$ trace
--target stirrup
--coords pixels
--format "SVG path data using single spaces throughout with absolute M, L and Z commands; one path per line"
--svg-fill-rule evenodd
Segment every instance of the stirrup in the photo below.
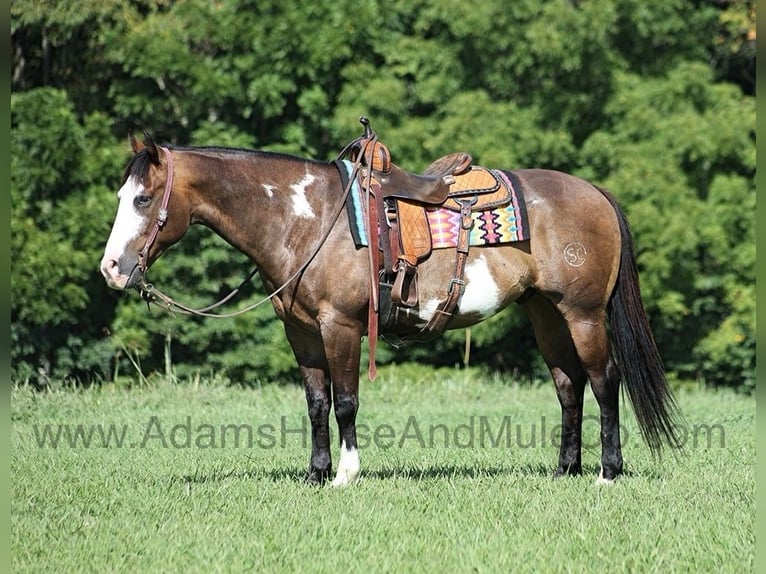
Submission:
M 418 302 L 417 271 L 417 267 L 409 262 L 405 258 L 400 257 L 395 267 L 396 276 L 393 285 L 391 293 L 391 299 L 394 304 L 409 308 L 415 307 Z

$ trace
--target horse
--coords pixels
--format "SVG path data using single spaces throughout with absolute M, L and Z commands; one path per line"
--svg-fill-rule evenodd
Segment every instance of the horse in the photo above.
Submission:
M 219 147 L 159 146 L 146 131 L 141 141 L 129 135 L 133 155 L 124 172 L 114 221 L 99 268 L 109 287 L 118 290 L 146 288 L 145 275 L 150 266 L 194 224 L 206 226 L 253 261 L 284 329 L 303 381 L 311 430 L 311 449 L 306 482 L 323 485 L 333 474 L 328 415 L 334 410 L 341 445 L 333 487 L 355 484 L 362 473 L 355 426 L 359 404 L 360 360 L 363 339 L 378 336 L 369 325 L 377 270 L 370 266 L 372 249 L 355 244 L 349 231 L 348 192 L 336 163 L 264 151 Z M 600 411 L 601 459 L 596 483 L 610 484 L 624 473 L 619 420 L 619 390 L 624 383 L 642 435 L 654 455 L 669 446 L 679 448 L 676 420 L 680 413 L 666 377 L 641 296 L 632 235 L 625 213 L 611 192 L 560 170 L 510 169 L 522 190 L 529 223 L 529 239 L 520 242 L 471 248 L 466 260 L 464 285 L 447 329 L 462 329 L 481 322 L 515 302 L 528 316 L 538 347 L 552 377 L 561 410 L 560 448 L 554 477 L 582 474 L 581 453 L 584 391 L 589 381 Z M 419 264 L 418 300 L 401 318 L 396 333 L 418 332 L 431 319 L 454 272 L 454 250 L 439 249 Z

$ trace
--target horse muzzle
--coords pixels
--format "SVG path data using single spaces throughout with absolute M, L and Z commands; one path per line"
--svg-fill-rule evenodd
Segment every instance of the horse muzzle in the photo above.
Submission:
M 124 261 L 119 261 L 105 256 L 101 262 L 100 270 L 109 287 L 116 290 L 124 290 L 138 285 L 143 282 L 143 274 L 136 262 L 129 266 L 126 266 Z M 127 273 L 123 271 L 126 267 L 131 270 Z

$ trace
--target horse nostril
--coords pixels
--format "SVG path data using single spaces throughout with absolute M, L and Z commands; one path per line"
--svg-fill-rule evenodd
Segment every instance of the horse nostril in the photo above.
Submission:
M 114 275 L 118 267 L 118 262 L 114 259 L 105 259 L 102 261 L 101 268 L 102 274 L 107 277 Z

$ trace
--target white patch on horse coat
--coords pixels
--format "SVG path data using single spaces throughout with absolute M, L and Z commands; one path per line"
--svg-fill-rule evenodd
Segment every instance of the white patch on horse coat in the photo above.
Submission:
M 275 188 L 273 185 L 267 184 L 262 184 L 262 186 L 266 192 L 269 198 L 272 198 L 274 193 Z
M 465 290 L 459 302 L 459 310 L 461 314 L 477 313 L 484 318 L 491 316 L 500 308 L 499 289 L 488 266 L 485 256 L 481 256 L 467 265 L 465 273 L 467 279 Z
M 473 314 L 479 314 L 482 318 L 486 318 L 497 312 L 500 307 L 499 289 L 492 275 L 484 255 L 481 256 L 467 265 L 465 271 L 466 286 L 458 304 L 458 315 Z M 436 299 L 431 299 L 424 302 L 420 307 L 418 315 L 420 319 L 426 322 L 430 320 L 442 300 Z
M 301 180 L 301 181 L 290 186 L 294 193 L 292 197 L 293 203 L 293 208 L 294 212 L 297 217 L 314 218 L 315 215 L 306 197 L 306 189 L 316 178 L 312 175 L 307 173 Z
M 438 299 L 430 299 L 422 304 L 419 311 L 418 315 L 421 320 L 428 322 L 432 317 L 441 301 Z
M 341 446 L 340 459 L 335 479 L 333 481 L 332 485 L 336 487 L 351 485 L 358 481 L 361 468 L 359 454 L 357 448 L 347 448 L 344 440 Z
M 146 225 L 147 218 L 139 213 L 134 206 L 134 198 L 144 192 L 144 187 L 135 177 L 130 176 L 118 193 L 119 204 L 113 227 L 105 248 L 104 259 L 111 259 L 117 261 L 123 254 L 129 242 L 139 235 Z

